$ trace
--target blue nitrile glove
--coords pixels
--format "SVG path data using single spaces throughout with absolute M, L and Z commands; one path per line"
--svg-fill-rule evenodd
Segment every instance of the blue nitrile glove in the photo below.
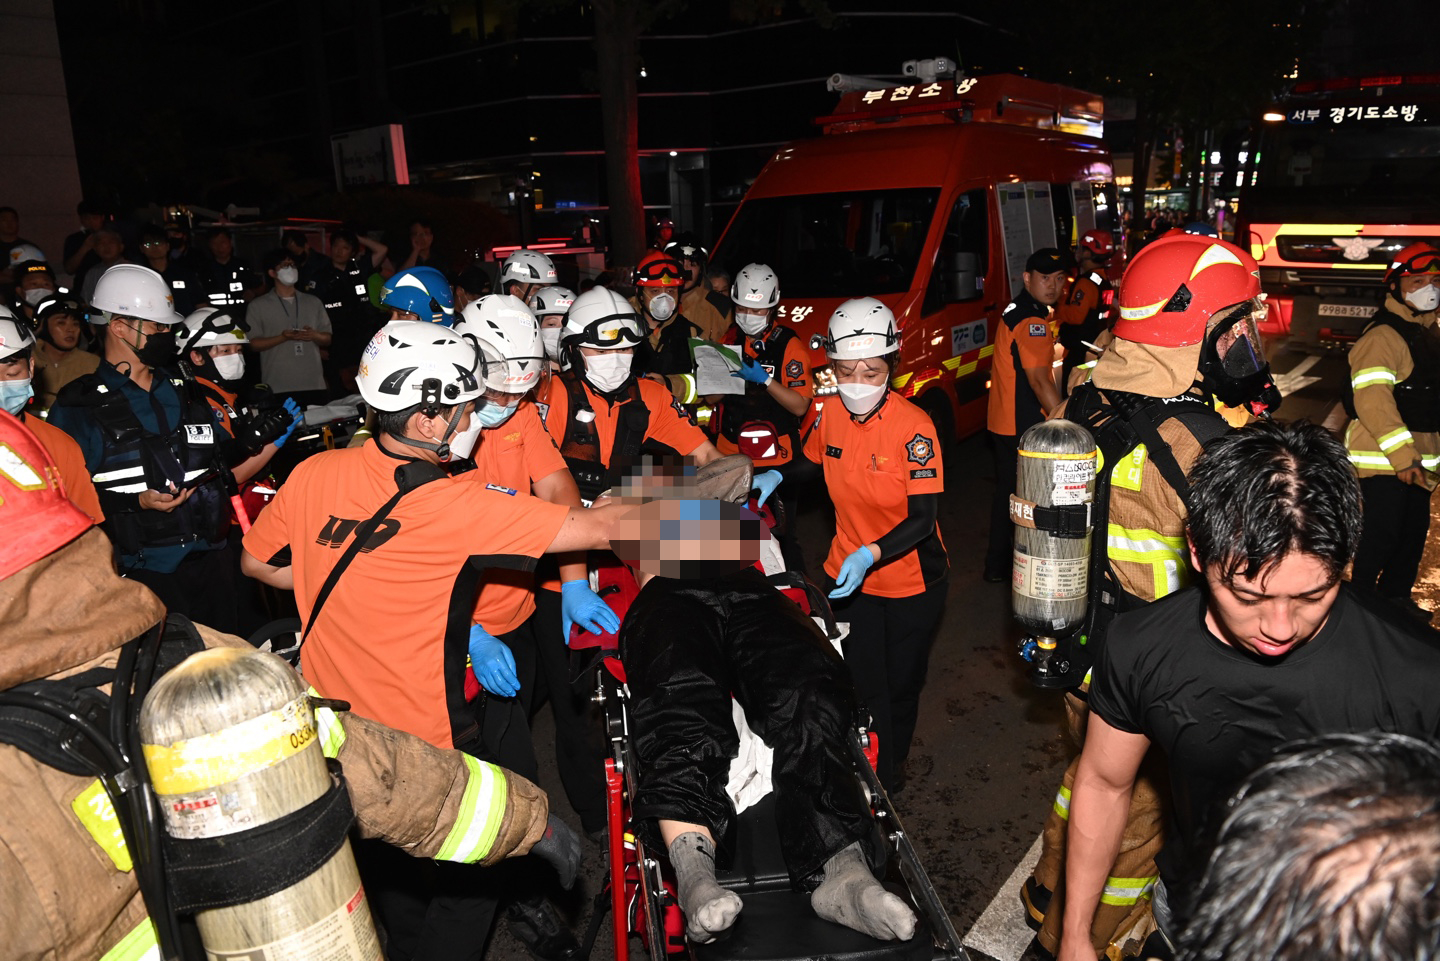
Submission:
M 752 480 L 752 488 L 761 492 L 757 502 L 757 508 L 762 507 L 768 498 L 781 483 L 783 476 L 778 470 L 771 469 L 754 476 Z
M 578 579 L 562 583 L 562 634 L 568 646 L 572 624 L 577 624 L 584 630 L 594 634 L 618 632 L 620 621 L 615 612 L 596 594 L 590 589 L 588 580 Z
M 488 633 L 481 625 L 472 625 L 469 638 L 469 652 L 471 666 L 477 678 L 486 691 L 497 696 L 512 697 L 518 693 L 520 687 L 513 654 L 506 644 Z
M 836 587 L 828 595 L 831 599 L 848 597 L 859 587 L 868 571 L 875 562 L 875 558 L 868 547 L 861 547 L 846 557 L 836 579 Z
M 292 422 L 283 434 L 274 441 L 277 450 L 283 446 L 303 422 L 303 412 L 297 403 L 292 398 L 286 398 L 283 403 L 284 410 L 291 416 Z
M 738 377 L 750 383 L 765 387 L 771 379 L 771 375 L 764 367 L 747 357 L 741 356 L 741 366 L 739 370 L 730 372 L 732 377 Z

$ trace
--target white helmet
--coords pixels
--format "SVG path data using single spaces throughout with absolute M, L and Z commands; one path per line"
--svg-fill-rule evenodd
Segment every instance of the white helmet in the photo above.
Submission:
M 735 277 L 732 287 L 731 298 L 738 307 L 753 308 L 772 308 L 780 302 L 778 279 L 773 270 L 764 264 L 752 263 L 741 269 Z
M 35 339 L 28 324 L 17 318 L 9 308 L 0 305 L 0 361 L 34 347 Z
M 829 319 L 827 336 L 824 344 L 828 358 L 835 360 L 856 360 L 887 355 L 899 350 L 899 338 L 892 310 L 873 297 L 862 297 L 848 300 L 838 306 Z
M 380 329 L 364 350 L 356 379 L 359 392 L 370 407 L 383 411 L 400 411 L 418 404 L 434 409 L 460 404 L 476 399 L 482 394 L 482 387 L 476 376 L 477 352 L 474 342 L 445 327 L 428 321 L 392 321 Z
M 465 307 L 454 326 L 455 332 L 476 338 L 482 349 L 481 373 L 485 387 L 509 394 L 524 394 L 538 384 L 546 364 L 539 324 L 525 303 L 513 295 L 491 294 L 472 302 Z M 500 358 L 500 364 L 487 363 L 492 354 Z
M 566 314 L 576 298 L 575 293 L 568 288 L 556 285 L 550 285 L 542 288 L 535 293 L 533 312 L 536 317 Z
M 182 323 L 184 319 L 175 311 L 173 296 L 168 285 L 161 275 L 150 269 L 139 265 L 121 263 L 106 269 L 98 280 L 91 301 L 92 310 L 104 312 L 107 323 L 111 316 L 131 317 L 167 325 Z
M 566 315 L 562 333 L 562 344 L 604 349 L 618 349 L 639 345 L 644 339 L 635 309 L 626 298 L 605 287 L 598 286 L 577 296 Z
M 228 308 L 207 307 L 199 307 L 184 319 L 185 332 L 182 336 L 181 350 L 189 351 L 224 345 L 248 343 L 247 330 Z
M 505 283 L 516 282 L 528 285 L 553 285 L 557 279 L 556 269 L 552 260 L 543 253 L 525 249 L 521 249 L 512 253 L 504 262 L 499 275 L 498 286 L 503 290 Z
M 9 255 L 9 263 L 11 267 L 27 261 L 35 261 L 48 263 L 47 257 L 37 246 L 27 243 L 21 243 L 12 248 Z

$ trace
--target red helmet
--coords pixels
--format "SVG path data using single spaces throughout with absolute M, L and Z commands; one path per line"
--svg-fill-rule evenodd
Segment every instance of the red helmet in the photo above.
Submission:
M 70 542 L 92 526 L 92 520 L 66 497 L 58 469 L 51 454 L 20 421 L 4 411 L 0 411 L 0 529 L 4 529 L 4 537 L 0 539 L 0 580 L 6 579 Z
M 687 275 L 682 265 L 673 257 L 661 251 L 653 250 L 644 255 L 636 265 L 633 283 L 638 287 L 681 287 Z
M 1405 247 L 1395 255 L 1385 275 L 1386 284 L 1391 284 L 1403 276 L 1440 273 L 1440 249 L 1428 242 L 1416 242 Z
M 1121 280 L 1115 336 L 1129 341 L 1165 347 L 1181 347 L 1203 342 L 1211 317 L 1225 308 L 1259 296 L 1258 263 L 1240 248 L 1223 240 L 1182 233 L 1151 242 L 1132 259 Z
M 1081 236 L 1079 245 L 1081 249 L 1089 251 L 1096 259 L 1103 259 L 1112 256 L 1115 251 L 1115 243 L 1112 231 L 1095 229 L 1087 231 Z

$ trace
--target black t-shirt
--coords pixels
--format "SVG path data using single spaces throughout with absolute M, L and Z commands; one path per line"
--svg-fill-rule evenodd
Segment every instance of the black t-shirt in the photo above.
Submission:
M 1440 700 L 1435 687 L 1440 675 L 1440 634 L 1404 619 L 1404 615 L 1343 584 L 1325 625 L 1311 641 L 1279 660 L 1263 664 L 1258 657 L 1222 643 L 1205 625 L 1204 592 L 1196 586 L 1115 618 L 1097 664 L 1090 694 L 1090 709 L 1118 730 L 1142 734 L 1164 751 L 1169 763 L 1174 805 L 1164 847 L 1157 861 L 1175 907 L 1183 918 L 1186 900 L 1202 874 L 1215 822 L 1208 820 L 1241 780 L 1287 742 L 1317 734 L 1382 730 L 1433 739 L 1440 734 Z

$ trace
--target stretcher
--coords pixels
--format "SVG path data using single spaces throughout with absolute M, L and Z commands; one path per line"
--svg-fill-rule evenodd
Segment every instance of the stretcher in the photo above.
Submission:
M 907 941 L 880 941 L 815 916 L 808 895 L 793 891 L 782 855 L 772 793 L 741 810 L 736 823 L 734 855 L 728 867 L 716 871 L 721 885 L 739 894 L 745 904 L 736 925 L 714 942 L 699 944 L 688 942 L 665 852 L 649 850 L 630 828 L 630 800 L 638 788 L 638 770 L 628 731 L 628 691 L 616 635 L 588 636 L 599 650 L 594 697 L 602 707 L 608 742 L 605 770 L 609 872 L 584 944 L 592 946 L 605 911 L 611 915 L 615 959 L 632 959 L 632 938 L 637 938 L 643 955 L 655 961 L 686 954 L 699 961 L 782 961 L 799 958 L 823 958 L 844 961 L 930 961 L 967 958 L 957 934 L 926 873 L 900 817 L 874 771 L 878 745 L 875 733 L 857 723 L 849 742 L 853 774 L 863 785 L 885 846 L 886 861 L 882 881 L 913 908 L 919 920 L 914 937 Z M 845 625 L 836 624 L 824 595 L 800 575 L 784 571 L 777 547 L 762 554 L 763 567 L 773 584 L 815 618 L 833 642 L 844 636 Z M 638 589 L 627 568 L 601 568 L 595 587 L 622 619 Z M 737 710 L 744 755 L 747 738 L 759 740 L 743 726 L 743 715 Z

